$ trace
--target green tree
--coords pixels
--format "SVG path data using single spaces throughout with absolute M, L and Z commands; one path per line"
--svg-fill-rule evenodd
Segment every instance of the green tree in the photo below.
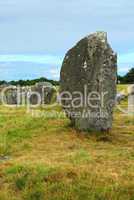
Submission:
M 124 77 L 124 83 L 133 84 L 134 84 L 134 68 L 132 68 Z

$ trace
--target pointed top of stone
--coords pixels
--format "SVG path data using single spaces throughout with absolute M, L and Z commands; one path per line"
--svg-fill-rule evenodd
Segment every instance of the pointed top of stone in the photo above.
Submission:
M 95 37 L 99 39 L 101 41 L 107 43 L 107 32 L 102 31 L 98 31 L 96 32 L 91 34 L 86 37 L 89 39 L 92 37 Z

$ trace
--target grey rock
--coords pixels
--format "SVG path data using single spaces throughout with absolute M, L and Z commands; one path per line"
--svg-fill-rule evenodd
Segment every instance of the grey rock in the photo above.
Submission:
M 7 161 L 11 159 L 9 156 L 0 156 L 0 161 Z
M 0 102 L 5 104 L 12 105 L 16 105 L 17 103 L 17 88 L 16 86 L 6 85 L 2 85 L 0 88 Z
M 56 91 L 53 86 L 53 85 L 47 82 L 40 82 L 32 86 L 21 87 L 17 86 L 19 87 L 14 86 L 4 85 L 0 87 L 0 102 L 1 104 L 4 103 L 8 105 L 27 105 L 27 103 L 31 105 L 37 105 L 39 99 L 40 99 L 39 104 L 41 105 L 48 104 L 52 103 L 53 98 L 56 92 Z M 2 93 L 4 94 L 2 99 Z M 1 100 L 4 99 L 4 102 Z
M 127 98 L 127 97 L 128 96 L 122 93 L 118 93 L 116 96 L 116 104 L 122 103 L 120 102 L 124 100 Z
M 107 34 L 104 32 L 98 32 L 88 36 L 84 38 L 79 42 L 71 49 L 67 53 L 64 59 L 61 71 L 61 81 L 60 79 L 61 87 L 61 102 L 64 109 L 67 115 L 70 119 L 74 127 L 80 130 L 91 131 L 103 131 L 111 129 L 112 125 L 113 117 L 113 108 L 115 104 L 116 92 L 117 68 L 117 56 L 114 52 L 110 46 L 107 41 Z M 91 97 L 96 96 L 97 93 L 97 99 L 100 95 L 101 100 L 92 100 Z M 85 97 L 83 99 L 82 105 L 80 105 L 80 94 Z M 70 100 L 65 92 L 67 91 L 72 95 Z M 84 100 L 88 101 L 90 99 L 90 103 L 86 103 L 86 106 Z M 79 100 L 74 99 L 79 96 Z M 85 87 L 87 96 L 84 91 Z M 77 91 L 77 94 L 73 93 Z M 89 95 L 91 95 L 89 99 Z
M 128 114 L 134 116 L 134 84 L 133 84 L 129 86 L 128 89 Z
M 133 95 L 134 93 L 134 84 L 133 84 L 129 86 L 128 89 L 128 95 Z
M 55 90 L 52 84 L 47 82 L 38 82 L 40 83 L 36 83 L 35 86 L 32 86 L 30 91 L 29 94 L 31 96 L 30 99 L 30 103 L 32 104 L 36 104 L 37 102 L 37 98 L 38 98 L 36 94 L 37 93 L 39 94 L 41 99 L 41 103 L 42 105 L 47 104 L 51 104 L 52 102 L 53 97 L 56 91 Z M 30 94 L 34 93 L 33 94 L 33 95 Z M 35 91 L 35 96 L 34 94 Z

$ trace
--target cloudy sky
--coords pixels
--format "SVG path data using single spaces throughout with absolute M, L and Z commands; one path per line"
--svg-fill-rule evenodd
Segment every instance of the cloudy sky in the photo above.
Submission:
M 126 73 L 130 68 L 134 66 L 134 1 L 122 0 L 103 0 L 99 1 L 83 0 L 48 0 L 50 1 L 42 0 L 0 0 L 0 80 L 7 79 L 5 80 L 36 78 L 41 76 L 45 76 L 49 78 L 58 79 L 61 65 L 64 55 L 68 49 L 72 47 L 75 43 L 83 37 L 95 31 L 100 31 L 102 30 L 108 32 L 108 37 L 111 45 L 116 52 L 118 52 L 118 57 L 119 73 L 122 74 Z

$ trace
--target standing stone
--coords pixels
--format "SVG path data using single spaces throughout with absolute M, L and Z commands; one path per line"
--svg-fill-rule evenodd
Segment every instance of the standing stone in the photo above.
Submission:
M 1 86 L 0 89 L 0 103 L 2 104 L 13 105 L 17 105 L 17 88 L 18 87 L 14 86 L 11 85 L 5 84 Z
M 2 103 L 2 92 L 4 88 L 8 87 L 8 85 L 7 84 L 3 84 L 1 85 L 0 86 L 0 106 Z M 5 100 L 5 99 L 4 98 L 4 100 Z
M 31 88 L 31 92 L 35 92 L 40 96 L 41 100 L 41 105 L 47 104 L 51 104 L 54 96 L 56 92 L 53 85 L 51 83 L 47 82 L 41 82 L 37 83 L 33 86 Z M 38 98 L 37 95 L 33 95 L 35 94 L 31 95 L 30 102 L 30 103 L 34 105 L 34 104 L 38 104 L 37 103 Z
M 124 99 L 128 96 L 123 92 L 119 93 L 117 93 L 116 98 L 116 103 L 117 105 L 121 103 L 121 101 L 126 100 Z
M 64 109 L 68 117 L 70 118 L 72 123 L 77 129 L 82 130 L 90 131 L 94 130 L 101 131 L 109 130 L 112 126 L 113 116 L 113 108 L 115 103 L 116 93 L 117 64 L 117 55 L 113 51 L 107 41 L 107 34 L 104 32 L 97 32 L 86 37 L 76 44 L 72 49 L 68 51 L 64 59 L 61 71 L 61 102 Z
M 133 115 L 134 117 L 134 84 L 128 87 L 128 113 L 129 115 Z
M 45 105 L 52 104 L 55 99 L 56 93 L 56 91 L 54 87 L 51 83 L 47 82 L 39 82 L 32 86 L 25 86 L 25 87 L 9 85 L 4 85 L 0 86 L 0 104 L 15 105 L 27 105 L 28 103 L 31 105 L 38 105 L 38 103 L 41 105 Z

